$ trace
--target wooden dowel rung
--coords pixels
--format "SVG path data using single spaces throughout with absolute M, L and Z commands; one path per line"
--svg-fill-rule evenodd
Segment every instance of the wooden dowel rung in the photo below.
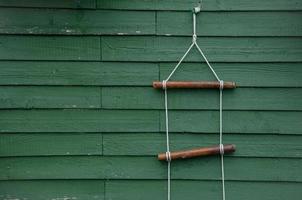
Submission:
M 195 82 L 177 81 L 169 81 L 166 83 L 166 87 L 169 88 L 187 88 L 198 89 L 196 88 L 203 89 L 219 89 L 220 87 L 220 83 L 217 81 L 199 81 Z M 236 86 L 235 82 L 224 82 L 223 84 L 223 88 L 226 89 L 231 89 L 236 87 Z M 153 87 L 157 89 L 162 89 L 163 87 L 163 82 L 158 81 L 154 81 L 156 82 L 153 82 Z
M 170 152 L 171 158 L 171 160 L 179 159 L 183 159 L 195 157 L 200 157 L 204 156 L 215 155 L 220 154 L 220 146 L 218 145 L 216 146 L 206 147 L 188 150 L 172 152 Z M 230 153 L 234 152 L 236 148 L 235 145 L 231 144 L 226 144 L 228 145 L 223 145 L 224 147 L 224 153 Z M 164 161 L 162 160 L 167 160 L 166 153 L 162 153 L 158 154 L 158 160 Z

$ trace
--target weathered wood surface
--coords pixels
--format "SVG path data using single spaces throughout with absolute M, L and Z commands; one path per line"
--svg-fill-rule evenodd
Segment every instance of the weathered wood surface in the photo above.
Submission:
M 169 63 L 127 62 L 78 62 L 74 61 L 70 62 L 62 61 L 0 61 L 0 85 L 80 85 L 123 86 L 150 86 L 151 81 L 165 79 L 169 74 L 175 65 L 175 63 Z M 239 87 L 302 87 L 302 72 L 301 63 L 212 63 L 215 70 L 223 80 L 235 80 Z M 171 80 L 186 80 L 190 81 L 207 80 L 215 80 L 215 78 L 205 63 L 183 63 L 171 78 Z
M 131 11 L 94 10 L 83 10 L 47 9 L 30 9 L 14 8 L 10 9 L 6 8 L 0 8 L 0 18 L 5 20 L 0 22 L 0 33 L 5 34 L 39 34 L 74 35 L 99 35 L 110 34 L 125 35 L 129 34 L 134 35 L 146 35 L 155 34 L 155 12 Z
M 164 122 L 164 111 L 148 110 L 89 110 L 73 109 L 65 110 L 55 109 L 49 110 L 4 110 L 0 112 L 0 132 L 4 133 L 27 132 L 120 132 L 152 132 L 165 131 Z M 224 122 L 224 133 L 251 133 L 290 134 L 301 134 L 301 130 L 302 126 L 301 121 L 302 112 L 290 111 L 225 111 L 223 116 Z M 177 110 L 179 111 L 170 110 L 170 132 L 191 132 L 214 133 L 218 133 L 218 120 L 219 112 L 210 110 L 201 112 L 197 110 L 190 111 L 188 110 Z M 200 123 L 200 121 L 205 121 L 208 123 Z
M 298 37 L 224 37 L 203 37 L 198 39 L 197 43 L 198 43 L 210 62 L 277 62 L 297 62 L 302 61 L 302 39 Z M 158 62 L 162 61 L 169 62 L 178 61 L 189 47 L 192 39 L 191 37 L 168 37 L 160 36 L 156 37 L 152 36 L 142 36 L 138 37 L 122 36 L 118 37 L 108 36 L 104 36 L 102 39 L 102 60 L 107 61 L 141 61 Z M 203 61 L 196 48 L 194 51 L 190 52 L 185 60 L 190 61 L 199 62 Z
M 137 200 L 141 199 L 152 200 L 155 198 L 162 199 L 166 198 L 166 193 L 163 189 L 166 185 L 166 181 L 162 180 L 81 180 L 27 180 L 25 181 L 0 181 L 0 186 L 3 192 L 1 197 L 6 198 L 10 198 L 47 199 L 58 198 L 56 199 L 66 198 L 89 199 L 104 200 L 102 199 L 123 200 Z M 276 182 L 262 182 L 240 181 L 226 181 L 226 185 L 228 192 L 228 197 L 237 200 L 245 199 L 248 200 L 260 199 L 271 200 L 283 200 L 290 196 L 292 200 L 300 200 L 302 193 L 300 189 L 302 185 L 301 183 L 287 182 L 280 183 Z M 197 198 L 218 200 L 221 199 L 220 191 L 221 189 L 221 181 L 173 180 L 172 187 L 173 198 L 177 200 L 187 199 L 192 200 Z M 248 192 L 252 191 L 258 191 L 252 195 Z
M 302 88 L 235 88 L 237 89 L 223 91 L 223 108 L 226 110 L 291 110 L 293 111 L 302 110 L 301 100 L 302 96 Z M 164 96 L 162 90 L 156 90 L 149 87 L 102 87 L 102 104 L 103 108 L 112 109 L 164 109 Z M 219 91 L 208 89 L 204 90 L 188 89 L 170 89 L 169 91 L 168 108 L 174 110 L 182 110 L 186 109 L 191 110 L 207 110 L 212 109 L 219 110 Z
M 239 0 L 241 1 L 233 0 L 226 1 L 222 0 L 215 1 L 211 0 L 203 0 L 203 9 L 207 11 L 226 11 L 259 10 L 263 10 L 267 11 L 272 10 L 302 10 L 302 5 L 301 1 L 297 0 L 269 0 L 265 1 L 257 0 L 252 1 L 248 0 Z M 103 9 L 118 9 L 135 10 L 133 9 L 140 10 L 180 10 L 191 11 L 193 7 L 197 5 L 198 1 L 194 0 L 147 0 L 143 1 L 139 0 L 122 0 L 124 1 L 116 0 L 109 0 L 111 1 L 103 0 L 97 0 L 97 7 Z
M 20 86 L 16 87 L 4 86 L 0 86 L 0 108 L 6 109 L 17 108 L 29 109 L 36 108 L 83 108 L 92 109 L 101 108 L 101 88 L 97 87 L 63 87 L 41 86 L 42 87 L 34 86 Z
M 232 154 L 232 157 L 277 157 L 302 158 L 302 152 L 301 135 L 278 135 L 264 134 L 260 135 L 258 134 L 234 134 L 226 133 L 223 138 L 224 143 L 232 143 L 236 144 L 237 149 L 236 153 Z M 104 134 L 103 139 L 103 145 L 104 155 L 111 155 L 113 156 L 118 155 L 123 156 L 127 155 L 136 156 L 140 155 L 153 156 L 160 152 L 165 152 L 165 133 L 151 133 L 113 133 L 111 134 Z M 182 149 L 188 149 L 200 146 L 207 146 L 214 145 L 219 143 L 219 138 L 217 134 L 199 133 L 171 133 L 170 142 L 171 140 L 171 151 Z
M 72 155 L 88 155 L 129 156 L 153 156 L 160 152 L 165 152 L 165 135 L 161 133 L 81 133 L 21 133 L 17 134 L 1 133 L 0 157 L 21 156 L 25 156 Z M 297 135 L 245 134 L 234 134 L 228 133 L 224 135 L 224 143 L 235 143 L 238 151 L 231 156 L 238 157 L 279 157 L 302 158 L 302 153 L 301 135 Z M 218 144 L 218 137 L 216 134 L 198 133 L 179 133 L 171 133 L 171 150 L 188 149 L 200 146 L 208 146 Z
M 121 85 L 126 86 L 124 85 L 133 86 L 131 85 L 144 86 L 149 85 L 154 80 L 159 78 L 159 68 L 157 63 L 135 63 L 131 62 L 127 63 L 117 62 L 80 62 L 72 61 L 73 62 L 60 61 L 0 61 L 0 84 L 3 85 L 77 85 L 81 86 L 94 85 Z M 293 70 L 292 75 L 297 74 L 298 68 Z
M 64 37 L 56 36 L 26 36 L 4 35 L 0 35 L 0 59 L 3 60 L 79 60 L 77 61 L 86 60 L 101 60 L 100 42 L 100 38 L 95 36 L 86 36 L 80 37 L 68 36 Z
M 166 199 L 166 165 L 156 160 L 156 153 L 165 151 L 163 93 L 152 88 L 152 82 L 165 79 L 192 41 L 191 10 L 198 0 L 99 0 L 9 1 L 0 1 L 0 172 L 0 199 L 14 200 L 19 199 L 42 200 L 83 199 L 113 200 Z M 302 41 L 300 37 L 302 32 L 301 18 L 302 4 L 300 0 L 240 0 L 203 0 L 203 11 L 197 16 L 198 42 L 221 79 L 237 82 L 238 88 L 232 91 L 224 91 L 224 144 L 236 144 L 237 152 L 225 156 L 227 199 L 301 200 L 301 161 L 302 155 L 301 136 Z M 171 150 L 189 149 L 201 146 L 218 145 L 218 91 L 170 90 L 169 94 Z M 221 199 L 220 162 L 219 157 L 206 157 L 172 162 L 172 199 Z M 170 80 L 185 81 L 215 80 L 209 69 L 194 49 Z
M 197 21 L 196 34 L 202 36 L 301 36 L 302 32 L 302 12 L 202 12 L 197 15 Z M 192 13 L 188 12 L 158 12 L 157 17 L 157 35 L 168 35 L 170 36 L 181 35 L 192 36 Z M 174 23 L 170 23 L 176 19 L 178 20 Z M 279 23 L 272 23 L 273 20 Z
M 57 0 L 47 1 L 27 0 L 21 0 L 23 1 L 16 0 L 12 0 L 8 1 L 4 0 L 0 0 L 0 6 L 3 7 L 30 7 L 45 8 L 72 8 L 79 9 L 83 8 L 88 9 L 92 9 L 96 7 L 95 0 L 78 0 L 74 1 L 66 0 Z
M 160 162 L 155 157 L 135 157 L 79 156 L 52 156 L 50 157 L 21 157 L 1 158 L 0 169 L 0 180 L 45 179 L 148 179 L 155 180 L 159 179 L 166 180 L 166 163 Z M 302 176 L 300 172 L 302 165 L 302 160 L 295 158 L 252 158 L 230 157 L 225 157 L 226 180 L 247 181 L 267 181 L 290 182 L 302 182 Z M 182 160 L 174 161 L 171 171 L 171 178 L 174 180 L 178 179 L 183 180 L 220 180 L 221 172 L 219 168 L 220 161 L 219 157 L 205 157 L 202 159 L 189 159 L 185 161 Z

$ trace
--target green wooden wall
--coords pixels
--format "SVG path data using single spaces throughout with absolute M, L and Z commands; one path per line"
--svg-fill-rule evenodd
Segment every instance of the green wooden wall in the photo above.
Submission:
M 163 91 L 156 91 L 150 86 L 153 80 L 163 80 L 191 42 L 191 10 L 198 0 L 54 0 L 50 1 L 28 0 L 0 0 L 0 200 L 141 200 L 166 199 L 166 164 L 156 160 L 156 154 L 165 150 Z M 302 43 L 302 0 L 203 0 L 203 13 L 198 14 L 198 41 L 222 79 L 237 82 L 238 89 L 224 92 L 224 142 L 237 144 L 237 153 L 225 157 L 226 194 L 228 200 L 300 200 L 302 195 Z M 178 90 L 169 92 L 171 143 L 172 150 L 218 144 L 218 92 L 207 90 Z M 172 200 L 193 200 L 198 199 L 221 200 L 221 189 L 219 156 L 172 162 Z M 191 53 L 173 79 L 182 80 L 215 80 L 196 51 Z

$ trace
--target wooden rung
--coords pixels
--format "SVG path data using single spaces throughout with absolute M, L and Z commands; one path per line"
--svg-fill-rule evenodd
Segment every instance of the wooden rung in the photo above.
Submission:
M 187 88 L 198 89 L 196 88 L 203 89 L 219 89 L 220 87 L 220 83 L 217 81 L 201 81 L 195 82 L 177 81 L 169 81 L 166 83 L 166 87 L 169 88 Z M 223 87 L 225 89 L 229 89 L 236 88 L 236 86 L 235 82 L 224 82 Z M 158 81 L 154 81 L 156 82 L 153 82 L 153 88 L 160 89 L 164 88 L 163 87 L 163 82 Z
M 183 159 L 195 157 L 200 157 L 204 156 L 215 155 L 220 154 L 220 147 L 219 145 L 217 146 L 206 147 L 194 149 L 181 151 L 172 152 L 170 153 L 171 157 L 171 160 L 179 159 Z M 234 152 L 236 148 L 235 145 L 231 144 L 226 144 L 228 145 L 223 145 L 224 147 L 224 153 L 230 153 Z M 166 153 L 162 153 L 158 154 L 158 160 L 163 161 L 163 160 L 167 160 L 166 155 Z

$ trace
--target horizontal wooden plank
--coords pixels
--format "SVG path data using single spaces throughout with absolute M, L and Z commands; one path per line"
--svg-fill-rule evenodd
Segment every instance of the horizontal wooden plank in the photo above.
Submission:
M 6 133 L 23 132 L 101 132 L 158 132 L 159 124 L 159 111 L 131 110 L 74 110 L 71 109 L 67 110 L 4 110 L 0 112 L 0 132 Z M 302 112 L 276 111 L 224 111 L 223 115 L 224 123 L 224 132 L 229 133 L 257 133 L 261 134 L 265 133 L 278 134 L 301 134 L 301 125 L 300 120 Z M 175 132 L 193 132 L 218 133 L 218 121 L 219 111 L 175 111 L 171 110 L 169 113 L 170 127 L 170 131 Z M 164 112 L 161 112 L 160 121 L 161 119 L 161 131 L 165 131 L 164 124 Z M 202 121 L 208 123 L 200 123 Z
M 0 186 L 2 193 L 0 197 L 9 200 L 25 198 L 33 200 L 51 199 L 74 198 L 84 200 L 94 199 L 99 200 L 104 199 L 104 184 L 103 180 L 28 180 L 24 181 L 1 181 Z M 270 182 L 226 181 L 227 198 L 238 200 L 244 199 L 249 200 L 259 199 L 268 200 L 283 200 L 289 197 L 293 200 L 300 200 L 301 194 L 301 183 Z M 106 187 L 106 199 L 119 200 L 138 200 L 142 199 L 146 200 L 161 199 L 166 199 L 166 181 L 162 180 L 109 180 L 105 181 Z M 190 181 L 174 180 L 171 184 L 173 199 L 180 200 L 186 199 L 191 200 L 198 198 L 201 199 L 208 199 L 217 200 L 221 199 L 221 181 Z M 249 194 L 253 191 L 253 195 Z
M 296 37 L 289 38 L 285 37 L 282 38 L 274 37 L 205 37 L 199 37 L 198 42 L 210 62 L 277 62 L 297 62 L 302 61 L 302 38 Z M 189 47 L 191 42 L 191 37 L 166 37 L 142 36 L 138 37 L 132 36 L 122 36 L 118 37 L 108 36 L 104 36 L 102 39 L 102 59 L 105 61 L 148 61 L 152 62 L 165 61 L 178 61 Z M 195 47 L 185 60 L 188 61 L 203 61 L 201 56 Z
M 197 15 L 197 35 L 206 36 L 302 36 L 302 21 L 300 20 L 302 17 L 302 12 L 205 12 Z M 192 36 L 192 13 L 188 12 L 157 12 L 157 35 L 181 35 Z M 273 22 L 278 21 L 278 24 Z
M 293 157 L 302 158 L 302 151 L 301 136 L 287 135 L 265 135 L 229 134 L 225 134 L 223 137 L 223 143 L 228 144 L 236 144 L 236 152 L 231 156 L 248 157 Z M 123 134 L 112 133 L 103 135 L 103 143 L 104 155 L 132 155 L 136 156 L 141 155 L 157 155 L 158 153 L 166 151 L 166 138 L 165 134 L 149 133 L 137 133 L 133 134 L 129 133 L 127 134 L 123 133 Z M 170 150 L 173 151 L 203 147 L 215 145 L 219 143 L 219 136 L 215 134 L 193 134 L 187 133 L 176 134 L 170 133 Z
M 104 149 L 104 155 L 139 156 L 152 156 L 165 151 L 165 134 L 151 133 L 106 133 L 103 137 L 103 148 L 102 145 L 102 134 L 90 133 L 83 134 L 79 133 L 49 133 L 3 134 L 2 132 L 0 140 L 0 156 L 37 156 L 60 155 L 102 155 L 102 149 Z M 237 148 L 237 152 L 231 156 L 239 157 L 283 157 L 302 158 L 302 153 L 301 136 L 287 135 L 253 135 L 225 134 L 223 140 L 225 144 L 235 144 Z M 170 142 L 172 151 L 214 145 L 218 143 L 218 135 L 210 134 L 175 134 L 171 133 Z
M 19 199 L 44 200 L 60 200 L 65 199 L 76 200 L 74 199 L 83 200 L 87 200 L 91 199 L 100 200 L 104 200 L 105 189 L 103 180 L 35 180 L 33 181 L 29 180 L 27 181 L 0 181 L 0 185 L 1 191 L 0 198 L 8 200 Z
M 10 109 L 11 108 L 22 108 L 26 109 L 35 108 L 91 108 L 101 108 L 101 88 L 95 87 L 59 87 L 43 86 L 39 87 L 35 86 L 0 86 L 0 108 Z
M 291 110 L 295 111 L 302 110 L 301 100 L 302 98 L 302 88 L 237 88 L 233 90 L 225 90 L 223 94 L 223 108 L 226 110 Z M 103 108 L 114 109 L 164 109 L 164 94 L 162 90 L 157 90 L 150 87 L 102 87 L 102 104 Z M 181 109 L 194 110 L 203 109 L 207 110 L 212 109 L 219 110 L 219 90 L 194 90 L 182 89 L 174 90 L 170 89 L 168 95 L 168 105 L 170 109 Z
M 301 134 L 301 130 L 302 126 L 301 122 L 302 112 L 291 112 L 273 111 L 269 112 L 261 111 L 223 111 L 223 132 L 228 133 L 253 133 L 290 134 Z M 175 111 L 171 110 L 173 111 L 169 111 L 169 130 L 172 132 L 193 132 L 214 133 L 218 133 L 219 129 L 219 111 Z M 165 132 L 165 114 L 163 110 L 161 113 L 161 131 Z
M 27 0 L 21 0 L 23 1 L 13 0 L 8 1 L 6 0 L 0 0 L 0 6 L 3 7 L 30 7 L 49 8 L 73 8 L 80 9 L 82 8 L 91 9 L 96 7 L 95 2 L 95 0 L 79 0 L 75 1 L 65 0 L 57 0 L 47 1 Z
M 0 167 L 0 180 L 49 179 L 166 179 L 166 163 L 158 161 L 155 157 L 113 157 L 85 156 L 55 157 L 37 157 L 1 158 Z M 225 157 L 225 162 L 226 180 L 263 181 L 298 182 L 302 182 L 302 175 L 300 172 L 302 165 L 302 159 L 274 158 L 249 158 Z M 219 157 L 207 157 L 202 159 L 193 159 L 185 161 L 175 161 L 172 163 L 171 174 L 171 179 L 212 180 L 220 180 L 220 161 Z
M 0 156 L 33 156 L 38 155 L 42 156 L 65 155 L 102 155 L 102 134 L 81 134 L 83 133 L 77 134 L 68 133 L 64 134 L 53 133 L 43 134 L 29 134 L 31 133 L 23 134 L 4 134 L 2 133 L 0 137 Z
M 125 35 L 129 34 L 134 35 L 147 34 L 155 34 L 155 12 L 137 11 L 131 11 L 85 10 L 77 11 L 79 10 L 49 9 L 34 9 L 12 8 L 0 8 L 0 19 L 6 19 L 0 22 L 0 33 L 5 34 L 49 34 L 72 35 L 102 35 L 106 34 L 113 35 L 111 34 Z
M 128 132 L 159 131 L 159 115 L 158 111 L 135 111 L 127 110 L 129 111 L 109 110 L 85 110 L 69 109 L 67 110 L 2 110 L 0 113 L 0 132 L 6 133 L 23 132 L 100 132 L 109 132 L 113 131 L 120 132 Z
M 301 63 L 212 63 L 212 66 L 222 80 L 230 81 L 234 81 L 238 87 L 302 87 L 302 82 L 301 78 L 302 76 L 302 72 Z M 208 66 L 204 62 L 203 64 L 197 63 L 183 63 L 173 75 L 170 80 L 189 80 L 193 81 L 204 80 L 215 80 L 215 78 Z M 177 63 L 160 63 L 160 80 L 166 79 L 173 69 Z
M 159 69 L 157 64 L 153 63 L 132 63 L 110 62 L 65 62 L 55 61 L 51 62 L 43 61 L 0 61 L 0 84 L 3 85 L 115 85 L 121 85 L 125 86 L 136 85 L 142 86 L 149 85 L 154 80 L 159 78 Z
M 300 200 L 302 194 L 301 187 L 301 183 L 257 182 L 250 182 L 246 181 L 242 182 L 234 181 L 225 181 L 226 193 L 226 198 L 234 200 L 253 200 L 257 199 L 268 200 L 281 200 L 289 198 L 292 200 Z M 106 195 L 107 199 L 118 200 L 138 200 L 142 199 L 146 200 L 161 199 L 167 198 L 167 193 L 166 189 L 167 185 L 166 181 L 153 181 L 137 180 L 135 181 L 119 180 L 106 181 Z M 171 182 L 171 198 L 178 200 L 182 200 L 184 199 L 189 200 L 202 199 L 221 200 L 221 181 L 185 181 L 175 180 Z M 202 173 L 201 171 L 196 173 Z
M 63 37 L 61 36 L 24 36 L 4 35 L 0 35 L 0 59 L 3 60 L 100 60 L 101 56 L 100 49 L 100 38 L 96 36 L 80 36 L 82 37 L 68 36 Z
M 177 63 L 160 63 L 160 77 L 158 77 L 159 72 L 158 68 L 158 64 L 154 63 L 118 62 L 70 62 L 54 61 L 50 62 L 44 61 L 0 61 L 0 85 L 84 85 L 119 86 L 150 86 L 153 81 L 165 79 Z M 302 72 L 301 63 L 212 63 L 212 65 L 219 76 L 224 80 L 228 80 L 235 81 L 238 87 L 302 87 Z M 183 63 L 171 78 L 171 80 L 214 80 L 214 77 L 209 69 L 205 64 L 195 63 Z
M 256 10 L 302 10 L 302 5 L 301 1 L 297 0 L 272 0 L 266 1 L 256 0 L 252 1 L 248 0 L 239 0 L 241 1 L 233 0 L 228 0 L 227 2 L 222 0 L 215 1 L 211 0 L 204 0 L 202 3 L 202 10 L 220 10 Z M 197 6 L 198 1 L 194 0 L 143 0 L 145 1 L 137 0 L 125 0 L 121 1 L 117 0 L 97 0 L 97 7 L 103 9 L 115 9 L 148 10 L 181 10 L 190 11 Z

